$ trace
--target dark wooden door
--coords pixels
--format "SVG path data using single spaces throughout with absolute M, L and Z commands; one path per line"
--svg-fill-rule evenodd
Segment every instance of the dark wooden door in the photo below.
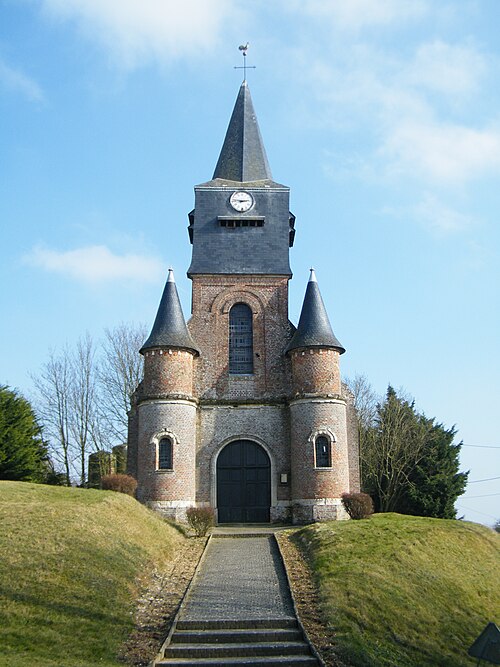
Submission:
M 264 523 L 270 521 L 270 504 L 271 494 L 270 471 L 270 460 L 264 449 L 255 442 L 247 440 L 240 440 L 228 444 L 222 451 L 217 460 L 217 495 L 218 523 Z

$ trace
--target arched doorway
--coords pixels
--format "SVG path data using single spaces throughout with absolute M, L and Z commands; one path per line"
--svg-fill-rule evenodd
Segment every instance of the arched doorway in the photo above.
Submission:
M 217 497 L 218 523 L 265 523 L 270 521 L 271 483 L 269 455 L 259 444 L 249 440 L 237 440 L 226 445 L 219 455 L 217 461 Z

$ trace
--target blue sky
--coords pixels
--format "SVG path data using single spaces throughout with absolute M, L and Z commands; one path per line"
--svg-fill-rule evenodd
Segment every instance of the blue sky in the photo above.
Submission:
M 291 252 L 290 317 L 296 324 L 310 267 L 314 266 L 335 333 L 348 351 L 342 358 L 343 375 L 364 374 L 381 394 L 389 383 L 407 390 L 425 414 L 457 429 L 465 444 L 460 458 L 472 481 L 457 507 L 468 519 L 490 524 L 500 516 L 500 480 L 477 481 L 500 476 L 499 365 L 500 57 L 500 3 L 495 0 L 263 0 L 3 0 L 0 6 L 0 162 L 1 380 L 30 395 L 30 372 L 37 372 L 52 348 L 74 343 L 87 330 L 98 339 L 104 328 L 124 322 L 153 322 L 169 264 L 173 266 L 186 315 L 190 308 L 188 213 L 193 205 L 193 186 L 211 178 L 241 79 L 239 45 L 249 40 L 249 83 L 274 178 L 291 187 L 291 208 L 297 217 L 295 245 Z

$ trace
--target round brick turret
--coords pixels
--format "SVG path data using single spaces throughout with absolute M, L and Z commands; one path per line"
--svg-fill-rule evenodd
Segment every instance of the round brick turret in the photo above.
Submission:
M 173 271 L 169 269 L 169 275 L 152 332 L 141 350 L 144 357 L 144 376 L 137 401 L 137 462 L 138 498 L 167 517 L 184 521 L 186 509 L 195 504 L 196 486 L 197 402 L 193 396 L 193 369 L 194 359 L 199 353 L 185 322 L 173 276 Z
M 151 398 L 164 396 L 179 395 L 192 396 L 193 390 L 193 365 L 194 355 L 192 351 L 168 348 L 143 351 L 144 361 L 144 377 L 142 388 L 143 395 Z
M 137 475 L 140 500 L 170 518 L 183 521 L 187 507 L 194 505 L 196 496 L 196 421 L 197 401 L 192 397 L 193 377 L 193 361 L 194 353 L 190 351 L 166 348 L 144 351 L 145 369 L 138 409 L 139 420 L 138 437 L 139 450 Z M 168 467 L 163 467 L 160 458 L 160 444 L 164 439 L 171 443 L 171 461 Z
M 343 518 L 344 514 L 340 498 L 343 492 L 349 492 L 349 465 L 347 431 L 346 403 L 342 397 L 339 356 L 345 351 L 333 333 L 313 270 L 310 276 L 298 326 L 286 350 L 291 360 L 292 376 L 292 387 L 290 405 L 291 451 L 291 492 L 294 523 Z
M 341 384 L 339 362 L 339 352 L 334 349 L 310 348 L 294 350 L 290 352 L 292 371 L 292 396 L 317 394 L 324 395 L 341 395 Z
M 346 420 L 346 405 L 344 399 L 312 398 L 293 400 L 290 405 L 291 429 L 291 492 L 294 514 L 294 522 L 298 523 L 312 521 L 343 518 L 343 512 L 340 500 L 342 493 L 349 492 L 349 465 Z M 328 459 L 323 466 L 317 457 L 317 442 L 320 437 L 329 450 Z

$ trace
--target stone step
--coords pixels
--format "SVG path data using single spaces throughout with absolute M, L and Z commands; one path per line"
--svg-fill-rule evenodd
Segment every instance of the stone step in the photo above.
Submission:
M 231 629 L 199 630 L 184 630 L 176 631 L 172 637 L 172 644 L 183 643 L 181 644 L 216 643 L 239 643 L 262 642 L 298 641 L 302 640 L 302 631 L 298 628 L 259 628 L 255 629 Z
M 282 629 L 297 628 L 298 624 L 296 619 L 292 617 L 286 617 L 284 618 L 266 619 L 212 620 L 180 620 L 177 622 L 176 631 L 181 630 L 201 630 L 224 629 L 257 629 L 261 628 L 268 629 Z
M 263 656 L 203 658 L 197 659 L 184 658 L 179 658 L 166 661 L 162 660 L 155 663 L 156 667 L 238 667 L 248 665 L 256 667 L 318 667 L 318 661 L 311 655 L 299 655 L 295 656 Z
M 283 656 L 306 655 L 310 654 L 309 646 L 304 642 L 264 642 L 262 643 L 229 643 L 201 644 L 193 645 L 171 644 L 165 651 L 164 658 L 205 658 L 228 657 L 273 656 Z

